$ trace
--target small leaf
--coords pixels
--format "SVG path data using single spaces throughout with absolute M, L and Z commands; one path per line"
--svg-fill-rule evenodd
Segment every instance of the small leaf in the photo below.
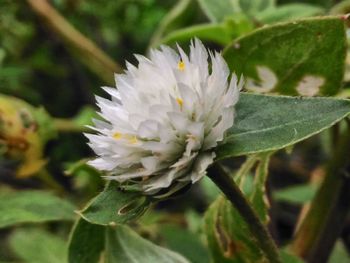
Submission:
M 273 193 L 273 197 L 278 201 L 282 201 L 297 204 L 303 204 L 308 202 L 311 201 L 316 194 L 317 190 L 317 186 L 316 185 L 308 184 L 302 184 L 304 185 L 289 186 L 289 187 L 278 190 Z
M 19 191 L 21 192 L 1 193 L 0 196 L 0 228 L 11 226 L 24 223 L 38 223 L 50 221 L 67 220 L 74 220 L 75 216 L 74 212 L 75 208 L 72 204 L 65 200 L 59 198 L 47 192 L 39 191 Z
M 81 212 L 81 216 L 90 223 L 104 225 L 109 225 L 122 224 L 134 219 L 142 215 L 146 211 L 150 204 L 150 200 L 139 192 L 125 191 L 121 190 L 116 182 L 110 182 L 107 186 L 104 191 L 94 198 Z
M 206 234 L 208 243 L 214 262 L 227 263 L 264 262 L 265 259 L 254 237 L 250 232 L 249 227 L 231 203 L 222 196 L 220 196 L 214 201 L 204 215 L 205 225 L 204 230 Z
M 350 262 L 350 256 L 348 251 L 344 243 L 340 240 L 339 239 L 336 243 L 330 256 L 329 263 L 346 263 Z
M 80 218 L 75 225 L 72 230 L 68 250 L 68 263 L 98 263 L 100 259 L 104 247 L 105 231 L 105 227 L 99 225 L 91 224 L 84 220 Z
M 241 12 L 241 9 L 238 0 L 229 1 L 225 0 L 198 0 L 199 3 L 202 9 L 209 19 L 213 22 L 219 22 L 223 21 L 226 17 L 232 16 L 233 14 Z
M 281 149 L 305 139 L 326 129 L 350 114 L 350 101 L 330 98 L 303 98 L 297 97 L 275 96 L 258 95 L 242 93 L 239 101 L 236 107 L 236 115 L 233 127 L 229 129 L 225 140 L 216 150 L 218 159 L 254 153 Z
M 27 263 L 66 263 L 66 245 L 65 241 L 58 237 L 54 235 L 39 229 L 33 228 L 35 229 L 23 229 L 17 230 L 11 235 L 10 240 L 10 245 L 13 251 L 23 260 Z
M 243 74 L 246 79 L 246 88 L 258 92 L 261 88 L 261 93 L 269 91 L 277 92 L 282 94 L 312 96 L 317 94 L 326 95 L 334 95 L 340 90 L 343 77 L 346 52 L 346 42 L 344 22 L 340 17 L 324 17 L 320 18 L 313 18 L 287 23 L 264 27 L 255 31 L 248 35 L 236 40 L 224 50 L 224 56 L 231 70 L 235 71 L 239 75 Z
M 124 262 L 133 263 L 153 263 L 157 262 L 168 263 L 189 263 L 189 261 L 183 257 L 181 255 L 156 245 L 147 240 L 146 240 L 139 236 L 133 231 L 129 227 L 122 225 L 118 225 L 115 227 L 108 227 L 106 235 L 106 248 L 105 257 L 106 263 Z
M 200 6 L 209 19 L 213 22 L 219 22 L 223 21 L 226 17 L 232 17 L 238 14 L 244 14 L 253 15 L 258 13 L 264 10 L 271 8 L 275 6 L 275 0 L 253 0 L 255 1 L 239 0 L 198 0 Z
M 266 190 L 266 182 L 268 175 L 268 166 L 270 159 L 272 153 L 270 152 L 268 153 L 261 154 L 260 161 L 258 167 L 256 168 L 256 172 L 255 176 L 254 181 L 253 191 L 250 198 L 252 205 L 263 223 L 267 223 L 269 219 L 268 212 L 268 208 L 270 207 L 269 202 L 267 199 Z
M 285 263 L 304 263 L 304 261 L 300 258 L 293 254 L 289 253 L 287 253 L 289 252 L 285 250 L 287 249 L 282 249 L 280 252 L 282 262 Z
M 179 0 L 172 8 L 163 18 L 160 22 L 152 37 L 150 41 L 150 47 L 155 47 L 159 45 L 161 39 L 165 34 L 178 28 L 182 26 L 185 26 L 189 16 L 190 18 L 195 7 L 195 2 L 191 0 Z

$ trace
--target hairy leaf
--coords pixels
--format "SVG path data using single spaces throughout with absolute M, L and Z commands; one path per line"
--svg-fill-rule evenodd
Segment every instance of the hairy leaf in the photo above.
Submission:
M 224 50 L 224 56 L 231 70 L 235 71 L 238 75 L 243 74 L 246 79 L 246 89 L 261 93 L 271 92 L 275 92 L 292 95 L 313 96 L 318 94 L 323 95 L 331 95 L 335 94 L 340 90 L 343 77 L 346 52 L 346 42 L 344 20 L 339 17 L 323 17 L 321 18 L 313 18 L 265 27 L 257 30 L 248 35 L 236 40 Z
M 350 111 L 350 101 L 330 98 L 310 98 L 260 95 L 242 93 L 236 109 L 236 116 L 234 125 L 228 132 L 225 141 L 217 149 L 217 158 L 222 159 L 228 157 L 281 149 L 298 142 L 322 131 L 349 115 Z

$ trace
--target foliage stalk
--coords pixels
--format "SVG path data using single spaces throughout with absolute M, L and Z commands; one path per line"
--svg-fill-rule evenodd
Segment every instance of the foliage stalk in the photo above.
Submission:
M 268 231 L 264 225 L 259 218 L 256 212 L 254 211 L 249 202 L 230 176 L 227 174 L 219 164 L 215 163 L 210 167 L 208 169 L 208 175 L 211 180 L 216 184 L 238 211 L 240 214 L 248 224 L 251 234 L 254 235 L 260 247 L 264 253 L 269 262 L 274 263 L 281 263 L 278 250 L 276 245 Z

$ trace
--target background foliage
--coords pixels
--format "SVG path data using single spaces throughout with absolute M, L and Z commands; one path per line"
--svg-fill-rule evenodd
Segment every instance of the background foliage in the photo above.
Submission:
M 320 187 L 323 178 L 340 167 L 346 166 L 348 153 L 349 143 L 347 122 L 343 119 L 350 114 L 350 101 L 331 98 L 309 98 L 314 96 L 350 98 L 350 63 L 348 55 L 348 19 L 343 15 L 350 11 L 350 1 L 314 0 L 310 1 L 276 0 L 229 1 L 223 0 L 97 0 L 39 0 L 0 0 L 0 262 L 31 262 L 35 263 L 68 262 L 97 263 L 102 257 L 105 262 L 263 262 L 264 258 L 246 223 L 210 180 L 206 178 L 175 199 L 156 202 L 136 194 L 119 191 L 114 183 L 105 186 L 98 171 L 86 165 L 86 161 L 93 156 L 82 133 L 95 115 L 94 94 L 106 97 L 100 86 L 113 85 L 113 72 L 121 72 L 125 65 L 125 61 L 136 62 L 133 54 L 147 54 L 150 48 L 165 44 L 174 46 L 177 42 L 185 47 L 193 37 L 198 37 L 211 48 L 222 52 L 231 70 L 244 75 L 246 80 L 245 91 L 252 93 L 242 95 L 237 110 L 237 125 L 230 130 L 225 144 L 216 150 L 225 170 L 233 176 L 279 245 L 283 262 L 302 262 L 301 241 L 310 240 L 317 244 L 313 236 L 294 235 L 307 211 L 318 190 L 326 192 L 328 187 Z M 340 208 L 334 207 L 305 222 L 316 222 L 323 213 L 345 215 L 339 218 L 345 226 L 328 234 L 335 243 L 327 247 L 330 253 L 328 262 L 350 262 L 350 226 L 347 211 L 350 205 L 346 202 Z M 346 192 L 336 181 L 328 181 L 329 192 L 340 193 Z M 296 97 L 278 97 L 264 96 L 271 95 L 292 95 Z M 330 171 L 327 167 L 334 163 L 339 166 Z M 332 233 L 338 231 L 339 235 L 332 237 Z M 310 211 L 319 211 L 316 206 Z

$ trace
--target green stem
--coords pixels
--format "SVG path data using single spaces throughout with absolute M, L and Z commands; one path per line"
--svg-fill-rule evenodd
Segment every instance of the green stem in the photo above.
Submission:
M 311 263 L 318 263 L 327 262 L 330 253 L 341 231 L 346 219 L 347 214 L 350 209 L 350 179 L 345 169 L 349 163 L 350 147 L 350 133 L 348 129 L 340 139 L 329 163 L 326 169 L 326 174 L 324 179 L 316 196 L 312 202 L 308 212 L 296 233 L 294 240 L 291 246 L 291 250 L 299 256 L 304 258 Z
M 54 121 L 54 125 L 57 131 L 66 133 L 69 132 L 78 133 L 87 132 L 91 130 L 84 125 L 81 125 L 76 123 L 72 120 L 68 119 L 55 118 Z
M 217 164 L 213 164 L 212 166 L 208 168 L 208 175 L 211 180 L 215 183 L 226 196 L 227 198 L 234 206 L 247 223 L 250 229 L 251 234 L 254 235 L 266 257 L 271 263 L 281 263 L 277 247 L 268 231 L 264 225 L 261 221 L 256 213 L 252 208 L 251 205 L 239 188 L 234 182 L 232 178 L 227 174 L 225 172 L 221 166 Z
M 96 74 L 108 84 L 113 85 L 114 83 L 114 78 L 113 73 L 121 73 L 122 69 L 120 65 L 114 61 L 101 49 L 92 41 L 85 36 L 74 27 L 54 8 L 50 4 L 47 0 L 26 0 L 32 9 L 45 23 L 45 25 L 50 27 L 54 32 L 54 33 L 60 37 L 70 52 L 74 55 L 88 68 L 94 73 Z

